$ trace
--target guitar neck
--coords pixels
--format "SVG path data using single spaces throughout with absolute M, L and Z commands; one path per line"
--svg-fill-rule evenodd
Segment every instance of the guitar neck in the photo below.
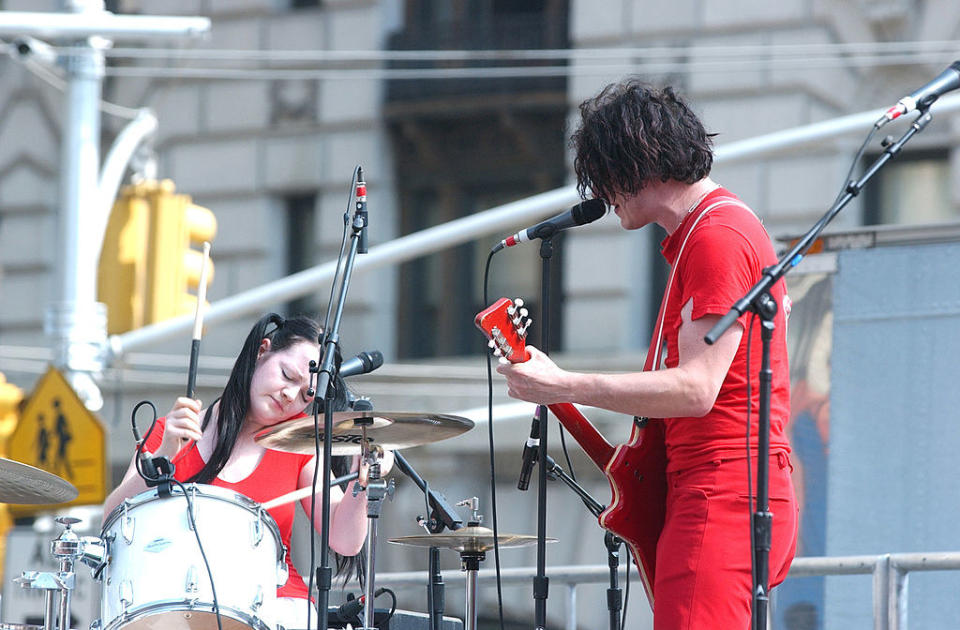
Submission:
M 548 405 L 548 409 L 556 416 L 563 426 L 573 437 L 601 471 L 605 471 L 608 464 L 614 453 L 614 448 L 579 410 L 572 403 L 557 403 Z

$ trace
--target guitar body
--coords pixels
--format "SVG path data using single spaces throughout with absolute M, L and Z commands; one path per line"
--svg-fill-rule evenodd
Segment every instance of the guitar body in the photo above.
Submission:
M 665 521 L 666 501 L 666 458 L 664 429 L 662 420 L 635 420 L 629 442 L 613 447 L 579 410 L 571 403 L 558 403 L 547 406 L 607 478 L 612 492 L 611 504 L 600 514 L 599 525 L 623 540 L 628 546 L 638 568 L 651 608 L 654 604 L 653 584 L 655 579 L 656 547 Z M 529 323 L 521 303 L 502 298 L 476 316 L 475 323 L 487 336 L 496 355 L 516 364 L 529 359 L 525 346 L 525 336 Z
M 611 487 L 612 499 L 609 506 L 599 516 L 599 525 L 623 540 L 629 547 L 641 577 L 651 608 L 654 604 L 653 586 L 655 578 L 656 548 L 665 518 L 666 486 L 666 460 L 663 423 L 659 420 L 635 421 L 629 442 L 615 447 L 611 446 L 593 425 L 571 403 L 548 404 L 550 410 L 606 476 Z
M 654 605 L 653 584 L 654 586 L 657 543 L 665 521 L 666 501 L 666 458 L 663 425 L 661 420 L 648 420 L 645 426 L 635 423 L 628 443 L 619 445 L 604 471 L 610 484 L 612 495 L 611 503 L 599 518 L 600 525 L 625 541 L 630 548 L 642 579 L 647 596 L 652 609 Z

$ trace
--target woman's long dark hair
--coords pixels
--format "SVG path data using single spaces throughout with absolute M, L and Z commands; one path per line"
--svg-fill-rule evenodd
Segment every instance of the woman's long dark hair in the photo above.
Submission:
M 212 455 L 203 468 L 190 478 L 187 482 L 200 483 L 211 483 L 227 463 L 232 453 L 250 405 L 250 388 L 258 357 L 259 349 L 264 339 L 270 339 L 270 352 L 283 350 L 297 343 L 306 341 L 319 344 L 321 327 L 314 319 L 300 315 L 287 319 L 275 313 L 269 313 L 256 322 L 250 331 L 235 362 L 219 402 L 217 417 L 217 437 Z M 337 573 L 349 575 L 356 572 L 359 579 L 362 570 L 361 556 L 343 557 L 337 554 Z M 333 384 L 334 395 L 333 406 L 334 412 L 348 409 L 348 391 L 342 378 L 338 375 Z M 331 470 L 335 478 L 349 473 L 352 458 L 348 456 L 336 456 L 331 459 Z M 208 408 L 202 423 L 202 430 L 206 430 L 212 418 L 213 403 Z M 338 348 L 335 361 L 338 366 L 342 362 Z M 347 484 L 342 484 L 342 488 L 345 492 Z

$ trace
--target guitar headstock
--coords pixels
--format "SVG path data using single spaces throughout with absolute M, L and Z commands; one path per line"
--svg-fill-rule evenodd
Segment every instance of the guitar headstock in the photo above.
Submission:
M 507 298 L 500 298 L 491 306 L 477 314 L 475 318 L 475 324 L 489 339 L 488 345 L 493 351 L 495 356 L 513 363 L 522 363 L 530 358 L 525 346 L 525 337 L 532 320 L 528 315 L 528 310 L 524 308 L 522 299 L 511 300 Z

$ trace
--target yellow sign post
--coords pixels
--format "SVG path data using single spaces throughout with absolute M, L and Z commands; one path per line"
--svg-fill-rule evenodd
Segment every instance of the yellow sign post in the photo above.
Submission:
M 10 505 L 13 516 L 28 515 L 53 508 L 102 503 L 106 494 L 106 467 L 105 432 L 98 418 L 86 408 L 64 377 L 51 366 L 40 380 L 21 413 L 19 422 L 7 442 L 6 456 L 16 461 L 34 466 L 58 476 L 72 483 L 78 490 L 78 497 L 69 503 L 52 505 Z

